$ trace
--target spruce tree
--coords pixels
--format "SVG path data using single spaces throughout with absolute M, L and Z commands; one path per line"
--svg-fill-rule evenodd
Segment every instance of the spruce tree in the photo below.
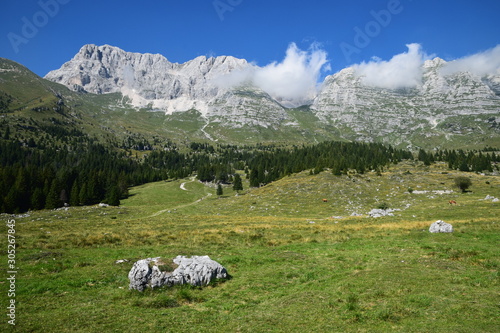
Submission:
M 60 205 L 60 193 L 58 190 L 57 181 L 53 180 L 51 184 L 51 186 L 46 199 L 45 208 L 48 209 L 54 209 L 59 207 Z
M 35 210 L 39 210 L 44 208 L 45 204 L 45 199 L 43 194 L 43 190 L 40 188 L 36 188 L 33 193 L 31 199 L 31 208 Z
M 217 188 L 216 195 L 220 197 L 221 196 L 223 195 L 223 189 L 221 185 L 222 184 L 218 184 Z
M 258 170 L 254 168 L 254 169 L 251 170 L 249 178 L 251 188 L 252 187 L 259 187 L 260 185 L 260 180 L 259 175 L 260 177 Z
M 239 174 L 235 174 L 234 177 L 233 190 L 237 192 L 238 193 L 243 190 L 242 180 L 240 175 Z
M 82 205 L 86 205 L 90 204 L 90 202 L 87 189 L 87 184 L 84 182 L 82 186 L 80 187 L 79 198 L 79 203 Z
M 4 134 L 3 138 L 6 140 L 10 140 L 10 128 L 8 125 L 7 128 Z
M 5 198 L 4 199 L 4 204 L 5 212 L 8 213 L 19 213 L 18 200 L 19 202 L 19 194 L 16 188 L 12 187 Z
M 16 209 L 22 212 L 26 211 L 30 208 L 31 198 L 28 189 L 28 178 L 27 174 L 23 168 L 19 168 L 14 186 L 16 193 Z
M 80 205 L 80 190 L 78 185 L 78 181 L 75 180 L 72 186 L 70 194 L 70 198 L 69 202 L 70 206 L 76 206 Z
M 118 186 L 116 185 L 110 188 L 106 195 L 106 199 L 107 203 L 108 204 L 112 206 L 119 206 L 120 204 L 120 190 Z

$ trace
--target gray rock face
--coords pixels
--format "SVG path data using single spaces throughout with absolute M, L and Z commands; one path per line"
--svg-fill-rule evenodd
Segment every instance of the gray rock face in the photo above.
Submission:
M 60 68 L 48 73 L 44 78 L 64 85 L 76 91 L 100 94 L 121 93 L 124 97 L 122 103 L 168 114 L 196 109 L 208 123 L 214 123 L 231 128 L 253 127 L 276 128 L 280 126 L 298 126 L 301 122 L 286 110 L 284 103 L 247 81 L 237 85 L 226 82 L 223 78 L 229 75 L 251 71 L 254 66 L 245 60 L 229 56 L 209 57 L 201 56 L 182 64 L 172 63 L 160 54 L 144 54 L 128 52 L 112 46 L 85 45 L 74 57 Z M 413 135 L 440 136 L 447 140 L 450 135 L 468 135 L 477 131 L 477 126 L 488 128 L 497 123 L 497 117 L 500 106 L 500 76 L 498 72 L 480 76 L 468 72 L 444 73 L 440 70 L 447 64 L 444 60 L 436 58 L 423 63 L 421 70 L 421 84 L 411 88 L 393 89 L 370 86 L 357 73 L 354 67 L 347 68 L 327 77 L 312 102 L 310 109 L 312 116 L 324 123 L 338 128 L 346 139 L 370 142 L 377 139 L 396 145 L 411 143 Z M 469 119 L 463 124 L 453 119 L 472 115 L 484 117 L 475 119 Z M 486 120 L 485 115 L 492 115 L 492 121 Z
M 452 225 L 445 222 L 441 220 L 439 220 L 430 225 L 429 232 L 434 233 L 449 233 L 453 232 L 453 228 Z
M 265 127 L 284 121 L 291 121 L 283 106 L 262 90 L 252 86 L 241 86 L 235 87 L 218 84 L 220 78 L 235 71 L 241 71 L 253 67 L 245 60 L 229 56 L 209 57 L 201 56 L 182 64 L 172 63 L 160 54 L 144 54 L 128 52 L 109 45 L 98 46 L 89 44 L 82 47 L 78 53 L 61 67 L 48 73 L 44 78 L 64 85 L 76 91 L 102 94 L 118 92 L 127 97 L 127 102 L 136 107 L 143 107 L 169 114 L 197 109 L 205 118 L 235 127 L 239 127 L 250 124 Z M 268 111 L 263 114 L 262 109 Z
M 194 256 L 190 258 L 183 256 L 178 256 L 172 260 L 177 267 L 172 271 L 162 271 L 163 266 L 171 267 L 173 265 L 168 265 L 159 258 L 149 258 L 137 261 L 133 266 L 128 275 L 130 283 L 128 288 L 143 291 L 148 287 L 155 288 L 165 286 L 188 284 L 195 286 L 203 286 L 208 285 L 213 279 L 224 279 L 229 277 L 225 268 L 217 262 L 213 260 L 208 256 Z
M 405 141 L 404 137 L 410 135 L 416 131 L 429 132 L 442 126 L 446 129 L 452 131 L 458 131 L 458 129 L 446 127 L 446 119 L 457 116 L 489 114 L 497 114 L 500 106 L 500 95 L 495 91 L 493 83 L 499 80 L 499 74 L 484 77 L 480 77 L 467 72 L 461 72 L 445 76 L 439 69 L 447 63 L 441 59 L 437 58 L 425 62 L 422 69 L 422 84 L 414 88 L 398 89 L 390 89 L 371 86 L 364 84 L 362 78 L 356 75 L 355 69 L 351 67 L 344 69 L 333 75 L 326 77 L 321 90 L 311 106 L 317 116 L 325 122 L 340 125 L 344 125 L 354 130 L 363 140 L 363 134 L 372 138 L 374 133 L 383 140 L 396 141 Z M 391 135 L 397 137 L 390 140 Z
M 148 263 L 155 260 L 159 258 L 149 258 L 141 260 L 135 262 L 133 266 L 128 275 L 128 277 L 130 282 L 129 289 L 135 289 L 140 291 L 144 291 L 148 284 L 151 278 L 152 270 Z

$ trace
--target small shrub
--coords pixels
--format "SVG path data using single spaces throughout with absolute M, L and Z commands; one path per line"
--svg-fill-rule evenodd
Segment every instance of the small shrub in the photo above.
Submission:
M 459 176 L 454 179 L 455 186 L 459 188 L 462 192 L 463 193 L 465 193 L 470 186 L 472 186 L 472 182 L 470 178 L 462 176 Z
M 379 209 L 386 210 L 390 208 L 388 204 L 384 202 L 384 203 L 379 204 L 377 207 Z

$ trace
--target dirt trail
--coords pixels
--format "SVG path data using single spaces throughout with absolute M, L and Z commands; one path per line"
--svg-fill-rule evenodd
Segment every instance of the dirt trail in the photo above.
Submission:
M 185 187 L 186 184 L 189 183 L 194 182 L 196 177 L 197 176 L 193 176 L 191 177 L 189 182 L 185 182 L 181 183 L 180 188 L 181 189 L 185 191 L 188 191 Z
M 164 209 L 157 212 L 147 217 L 155 217 L 169 211 L 176 209 L 182 208 L 196 204 L 209 197 L 212 196 L 212 193 L 207 193 L 206 195 L 192 202 L 175 206 Z M 184 186 L 188 183 L 194 182 L 196 178 L 196 176 L 192 176 L 189 181 L 181 183 L 179 187 L 180 189 L 186 191 L 190 191 Z M 206 187 L 205 189 L 205 194 L 206 192 Z

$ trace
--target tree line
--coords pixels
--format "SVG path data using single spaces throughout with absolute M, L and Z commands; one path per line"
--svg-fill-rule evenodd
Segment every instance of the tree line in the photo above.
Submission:
M 105 202 L 118 206 L 120 199 L 127 197 L 129 186 L 160 180 L 164 177 L 160 170 L 153 170 L 145 165 L 107 148 L 99 144 L 82 145 L 69 150 L 49 148 L 42 150 L 20 146 L 19 142 L 0 142 L 0 206 L 1 212 L 16 213 L 40 209 L 52 209 L 68 205 L 87 205 Z
M 193 143 L 182 149 L 170 143 L 163 150 L 155 149 L 148 151 L 143 157 L 133 156 L 129 150 L 117 150 L 89 140 L 72 141 L 73 145 L 46 146 L 35 142 L 27 143 L 16 140 L 0 140 L 0 212 L 16 213 L 40 209 L 52 209 L 68 205 L 74 206 L 95 204 L 101 202 L 117 205 L 128 196 L 128 187 L 160 180 L 184 178 L 195 174 L 200 181 L 221 184 L 233 184 L 233 190 L 242 191 L 241 178 L 237 170 L 243 170 L 252 187 L 259 187 L 289 175 L 307 170 L 314 174 L 327 170 L 338 176 L 352 172 L 382 171 L 388 164 L 416 158 L 427 164 L 445 160 L 451 169 L 466 171 L 492 171 L 493 166 L 500 158 L 493 152 L 453 150 L 441 150 L 430 152 L 420 150 L 415 157 L 412 152 L 377 143 L 343 142 L 322 142 L 317 144 L 287 147 L 274 145 L 240 146 L 219 144 Z M 62 136 L 68 133 L 56 133 Z
M 437 161 L 447 162 L 450 169 L 466 172 L 493 172 L 493 168 L 500 170 L 496 164 L 500 162 L 500 156 L 497 156 L 492 148 L 487 148 L 482 151 L 477 150 L 465 151 L 461 149 L 455 150 L 438 150 L 434 152 L 427 152 L 422 149 L 419 150 L 418 157 L 419 160 L 424 162 L 424 164 L 429 165 Z

